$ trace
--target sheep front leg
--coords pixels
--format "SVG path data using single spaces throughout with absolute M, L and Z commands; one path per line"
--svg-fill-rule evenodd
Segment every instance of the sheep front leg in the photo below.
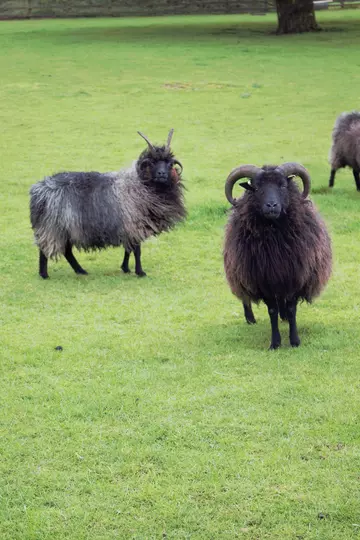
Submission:
M 265 300 L 265 304 L 267 305 L 269 315 L 271 324 L 272 335 L 271 336 L 271 342 L 269 350 L 273 350 L 279 348 L 281 344 L 281 338 L 278 326 L 278 318 L 279 312 L 277 300 L 274 298 L 270 300 Z
M 289 333 L 290 343 L 292 347 L 298 347 L 300 344 L 300 339 L 298 335 L 296 319 L 297 303 L 297 298 L 287 301 L 286 305 L 287 311 L 287 316 L 289 324 Z
M 336 169 L 331 169 L 331 172 L 329 182 L 329 187 L 333 187 L 334 185 L 335 176 L 336 172 Z
M 359 175 L 360 171 L 355 169 L 353 169 L 353 174 L 355 181 L 357 190 L 360 191 L 360 179 Z
M 40 250 L 39 251 L 39 274 L 43 279 L 47 279 L 49 277 L 48 274 L 47 268 L 48 262 L 48 260 L 44 253 Z
M 134 250 L 135 262 L 135 272 L 138 277 L 142 277 L 146 276 L 146 273 L 143 271 L 141 263 L 141 249 L 140 244 L 136 246 Z

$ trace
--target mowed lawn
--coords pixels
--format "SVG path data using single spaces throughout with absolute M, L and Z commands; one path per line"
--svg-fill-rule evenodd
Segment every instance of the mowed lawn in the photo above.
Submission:
M 326 189 L 330 169 L 327 162 L 332 126 L 339 112 L 360 108 L 360 10 L 317 14 L 325 31 L 311 35 L 275 37 L 276 16 L 256 17 L 244 16 L 21 21 L 0 23 L 1 212 L 0 415 L 0 536 L 1 540 L 207 539 L 348 540 L 360 536 L 360 277 L 360 199 L 350 170 L 339 171 L 333 192 Z M 314 188 L 313 198 L 329 226 L 334 248 L 334 273 L 324 294 L 312 306 L 301 305 L 298 317 L 301 348 L 289 348 L 287 324 L 281 323 L 283 347 L 269 352 L 270 328 L 266 307 L 256 308 L 257 326 L 247 327 L 239 301 L 231 295 L 223 274 L 222 245 L 228 205 L 222 188 L 229 170 L 242 163 L 278 163 L 295 160 L 309 168 Z M 64 260 L 49 264 L 49 281 L 38 278 L 38 257 L 29 222 L 28 191 L 31 184 L 57 170 L 115 170 L 132 162 L 145 147 L 136 131 L 141 129 L 153 142 L 164 142 L 170 127 L 174 127 L 173 149 L 184 166 L 188 220 L 173 232 L 148 241 L 143 247 L 144 280 L 121 272 L 122 249 L 77 256 L 90 275 L 77 277 Z

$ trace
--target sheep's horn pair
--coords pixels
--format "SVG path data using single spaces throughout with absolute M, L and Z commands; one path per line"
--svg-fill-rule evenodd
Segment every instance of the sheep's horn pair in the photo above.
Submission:
M 243 165 L 232 170 L 227 179 L 225 185 L 225 194 L 227 199 L 232 205 L 236 204 L 236 199 L 233 198 L 232 192 L 234 184 L 241 178 L 249 178 L 251 181 L 256 175 L 262 171 L 262 169 L 253 165 Z M 304 199 L 307 197 L 310 191 L 310 177 L 308 171 L 300 164 L 293 162 L 287 162 L 277 167 L 275 170 L 279 171 L 287 177 L 292 175 L 299 176 L 302 180 L 304 188 L 302 195 Z
M 155 147 L 154 146 L 144 134 L 139 131 L 138 132 L 138 133 L 147 143 L 151 151 L 156 151 Z M 169 150 L 170 150 L 170 146 L 172 137 L 174 132 L 174 129 L 172 128 L 169 133 L 168 136 L 166 145 L 166 149 Z

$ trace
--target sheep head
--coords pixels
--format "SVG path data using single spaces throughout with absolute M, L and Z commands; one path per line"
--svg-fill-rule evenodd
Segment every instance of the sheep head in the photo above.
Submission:
M 183 168 L 181 164 L 174 156 L 170 148 L 171 141 L 174 130 L 172 128 L 169 133 L 166 145 L 160 146 L 156 146 L 151 143 L 147 137 L 140 132 L 138 132 L 141 137 L 144 138 L 148 145 L 148 148 L 143 151 L 139 157 L 137 163 L 137 170 L 140 177 L 146 184 L 154 184 L 158 186 L 167 187 L 180 183 Z
M 279 218 L 282 213 L 286 213 L 290 200 L 290 192 L 294 193 L 297 188 L 292 178 L 298 175 L 302 180 L 304 188 L 302 194 L 303 200 L 307 197 L 310 191 L 310 177 L 308 172 L 301 164 L 289 162 L 276 167 L 272 166 L 265 166 L 261 168 L 251 165 L 246 165 L 233 169 L 226 180 L 225 189 L 225 193 L 228 200 L 232 205 L 236 205 L 237 200 L 232 195 L 233 187 L 237 181 L 243 178 L 248 178 L 251 182 L 243 182 L 239 184 L 247 191 L 259 213 L 265 218 L 273 220 Z

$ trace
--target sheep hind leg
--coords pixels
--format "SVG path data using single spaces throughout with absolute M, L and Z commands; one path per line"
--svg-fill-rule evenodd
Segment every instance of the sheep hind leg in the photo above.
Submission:
M 353 174 L 356 185 L 357 190 L 360 191 L 360 174 L 359 176 L 360 171 L 356 169 L 353 169 Z
M 298 335 L 296 319 L 297 304 L 297 300 L 296 298 L 286 302 L 287 312 L 287 316 L 289 323 L 289 335 L 290 343 L 292 347 L 298 347 L 300 344 L 300 339 Z
M 248 305 L 243 302 L 244 313 L 246 321 L 249 324 L 254 324 L 257 323 L 252 310 L 251 301 Z
M 48 260 L 44 253 L 40 250 L 39 251 L 39 275 L 44 279 L 45 279 L 49 278 L 48 273 L 47 267 L 48 265 Z
M 336 172 L 336 169 L 331 169 L 331 172 L 329 182 L 329 187 L 333 187 L 334 185 L 335 176 Z
M 141 249 L 140 244 L 136 246 L 134 250 L 135 262 L 135 272 L 138 277 L 145 277 L 146 275 L 147 274 L 143 271 L 141 263 Z
M 288 320 L 286 306 L 285 300 L 281 299 L 278 299 L 278 305 L 280 317 L 282 321 L 286 321 Z
M 75 273 L 80 274 L 87 275 L 87 271 L 82 268 L 78 262 L 73 254 L 72 250 L 72 246 L 70 242 L 67 242 L 65 249 L 64 255 L 66 259 L 75 272 Z
M 124 273 L 130 273 L 131 271 L 129 267 L 129 260 L 131 252 L 132 251 L 129 251 L 125 250 L 124 258 L 122 263 L 121 268 L 122 269 Z
M 279 310 L 277 301 L 275 298 L 270 300 L 264 300 L 267 306 L 271 324 L 271 328 L 272 332 L 270 345 L 269 350 L 273 350 L 279 348 L 281 344 L 281 338 L 278 326 L 278 320 Z

